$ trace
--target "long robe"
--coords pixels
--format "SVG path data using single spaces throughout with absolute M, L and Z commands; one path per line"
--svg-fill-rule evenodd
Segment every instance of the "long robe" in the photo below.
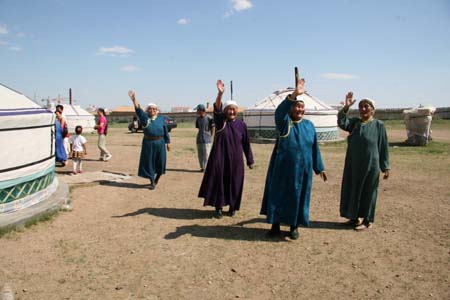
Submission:
M 279 134 L 278 139 L 272 154 L 267 174 L 261 210 L 261 214 L 267 216 L 267 223 L 279 223 L 294 226 L 302 225 L 309 226 L 309 211 L 313 171 L 317 174 L 321 173 L 324 169 L 318 144 L 316 132 L 313 124 L 310 120 L 303 119 L 299 122 L 295 122 L 290 119 L 289 113 L 295 102 L 286 98 L 277 108 L 275 112 L 275 118 L 276 128 Z
M 56 162 L 63 162 L 67 161 L 67 154 L 64 145 L 64 140 L 63 131 L 64 131 L 59 120 L 55 120 L 55 150 Z
M 365 124 L 360 118 L 348 118 L 342 109 L 338 114 L 338 124 L 341 129 L 350 133 L 347 139 L 348 144 L 347 149 L 342 184 L 340 206 L 340 216 L 350 219 L 364 218 L 370 222 L 374 221 L 380 170 L 383 171 L 389 170 L 389 153 L 387 135 L 384 125 L 380 120 L 373 119 Z
M 239 210 L 241 202 L 244 182 L 244 169 L 243 152 L 245 155 L 248 166 L 254 164 L 246 123 L 240 120 L 227 121 L 226 117 L 222 110 L 214 105 L 214 121 L 217 129 L 207 165 L 199 192 L 198 197 L 204 198 L 204 206 L 212 206 L 218 208 L 229 205 L 231 210 Z
M 166 149 L 165 145 L 170 143 L 170 138 L 164 116 L 157 116 L 153 121 L 140 107 L 136 108 L 136 113 L 143 127 L 144 136 L 142 141 L 142 145 L 139 164 L 138 176 L 154 180 L 156 175 L 156 174 L 161 175 L 165 174 L 166 168 Z M 147 137 L 161 137 L 161 139 L 155 140 L 150 139 Z

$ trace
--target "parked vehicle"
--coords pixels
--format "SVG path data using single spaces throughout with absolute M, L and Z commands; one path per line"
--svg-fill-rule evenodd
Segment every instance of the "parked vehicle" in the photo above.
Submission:
M 169 116 L 165 116 L 166 120 L 165 121 L 168 128 L 168 130 L 170 133 L 172 129 L 177 127 L 177 123 L 175 118 Z
M 131 133 L 135 133 L 143 130 L 142 125 L 138 118 L 135 116 L 133 119 L 133 121 L 129 123 L 128 128 Z M 162 116 L 165 118 L 165 122 L 168 128 L 168 130 L 170 133 L 172 129 L 177 127 L 177 123 L 175 118 L 168 116 Z

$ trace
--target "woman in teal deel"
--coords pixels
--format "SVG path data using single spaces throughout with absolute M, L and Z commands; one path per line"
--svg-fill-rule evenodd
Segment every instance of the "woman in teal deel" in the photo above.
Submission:
M 166 149 L 170 152 L 170 138 L 166 122 L 166 118 L 158 115 L 158 109 L 156 104 L 151 103 L 147 106 L 146 111 L 143 111 L 136 99 L 134 91 L 129 91 L 129 95 L 134 105 L 137 116 L 142 125 L 144 134 L 142 142 L 142 146 L 139 164 L 138 176 L 146 178 L 150 180 L 149 190 L 154 190 L 159 181 L 160 177 L 165 174 L 166 168 Z
M 290 225 L 290 236 L 293 240 L 299 237 L 298 228 L 299 224 L 309 226 L 309 209 L 313 172 L 320 175 L 323 180 L 327 180 L 325 169 L 323 165 L 314 125 L 311 121 L 304 119 L 305 105 L 302 100 L 298 100 L 296 96 L 301 96 L 304 92 L 304 79 L 300 79 L 297 84 L 296 89 L 276 108 L 275 117 L 276 128 L 279 134 L 277 142 L 273 151 L 268 170 L 262 205 L 261 214 L 266 215 L 268 223 L 273 224 L 268 236 L 274 237 L 280 234 L 280 224 Z
M 355 226 L 355 230 L 364 230 L 370 228 L 371 224 L 374 220 L 380 171 L 384 173 L 384 179 L 388 179 L 389 175 L 389 154 L 387 134 L 383 122 L 373 118 L 375 110 L 375 105 L 373 100 L 367 98 L 363 99 L 359 102 L 359 111 L 360 117 L 350 118 L 346 115 L 350 107 L 357 100 L 353 100 L 353 93 L 349 92 L 346 96 L 344 108 L 338 112 L 338 124 L 341 129 L 350 133 L 347 139 L 348 145 L 346 155 L 342 184 L 340 206 L 340 215 L 350 220 L 347 223 Z

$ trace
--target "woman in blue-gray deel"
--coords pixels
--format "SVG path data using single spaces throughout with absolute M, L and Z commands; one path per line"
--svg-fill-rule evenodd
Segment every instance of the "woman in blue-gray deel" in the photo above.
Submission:
M 277 108 L 275 112 L 275 123 L 279 136 L 270 160 L 261 210 L 261 214 L 266 215 L 268 223 L 273 224 L 268 236 L 273 237 L 280 235 L 280 224 L 290 225 L 290 236 L 293 240 L 299 237 L 298 229 L 299 225 L 309 226 L 309 209 L 313 172 L 320 175 L 323 180 L 327 180 L 324 166 L 322 162 L 320 151 L 314 126 L 312 122 L 303 118 L 305 110 L 305 103 L 296 98 L 304 93 L 304 79 L 300 79 L 297 84 L 296 88 Z
M 142 110 L 135 97 L 134 91 L 129 91 L 129 96 L 133 102 L 137 116 L 143 127 L 144 136 L 142 142 L 142 146 L 139 164 L 138 176 L 146 178 L 150 180 L 150 189 L 154 190 L 162 174 L 165 174 L 166 168 L 166 149 L 170 152 L 170 138 L 166 122 L 166 118 L 158 115 L 158 109 L 156 104 L 150 103 L 147 107 L 146 111 Z

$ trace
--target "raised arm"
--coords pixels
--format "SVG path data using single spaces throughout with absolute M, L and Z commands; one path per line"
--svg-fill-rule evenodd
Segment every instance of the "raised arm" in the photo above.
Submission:
M 225 115 L 222 110 L 222 97 L 225 90 L 225 86 L 223 82 L 219 79 L 220 80 L 217 80 L 216 84 L 218 91 L 218 92 L 215 103 L 214 104 L 214 122 L 218 129 L 218 130 L 222 129 L 225 124 L 226 119 Z
M 219 109 L 221 109 L 222 105 L 222 97 L 225 90 L 225 86 L 223 82 L 219 79 L 220 80 L 217 80 L 216 84 L 218 91 L 217 98 L 216 96 L 215 106 Z
M 128 94 L 133 103 L 135 109 L 137 109 L 139 107 L 139 103 L 137 102 L 135 92 L 133 90 L 129 90 Z
M 277 129 L 281 134 L 285 134 L 287 129 L 285 127 L 289 124 L 285 121 L 289 121 L 289 113 L 291 109 L 294 104 L 297 97 L 298 96 L 304 93 L 304 87 L 305 81 L 303 78 L 297 81 L 297 85 L 295 89 L 277 108 L 275 112 L 275 121 Z
M 338 112 L 338 126 L 343 130 L 350 132 L 353 130 L 354 126 L 358 120 L 358 118 L 348 118 L 347 115 L 348 112 L 350 107 L 357 101 L 353 99 L 353 94 L 352 92 L 348 92 L 345 99 L 345 103 L 343 108 Z
M 132 101 L 137 115 L 140 121 L 143 126 L 146 126 L 147 123 L 149 118 L 146 112 L 143 111 L 140 106 L 136 98 L 135 92 L 132 90 L 131 89 L 128 93 L 129 96 Z

